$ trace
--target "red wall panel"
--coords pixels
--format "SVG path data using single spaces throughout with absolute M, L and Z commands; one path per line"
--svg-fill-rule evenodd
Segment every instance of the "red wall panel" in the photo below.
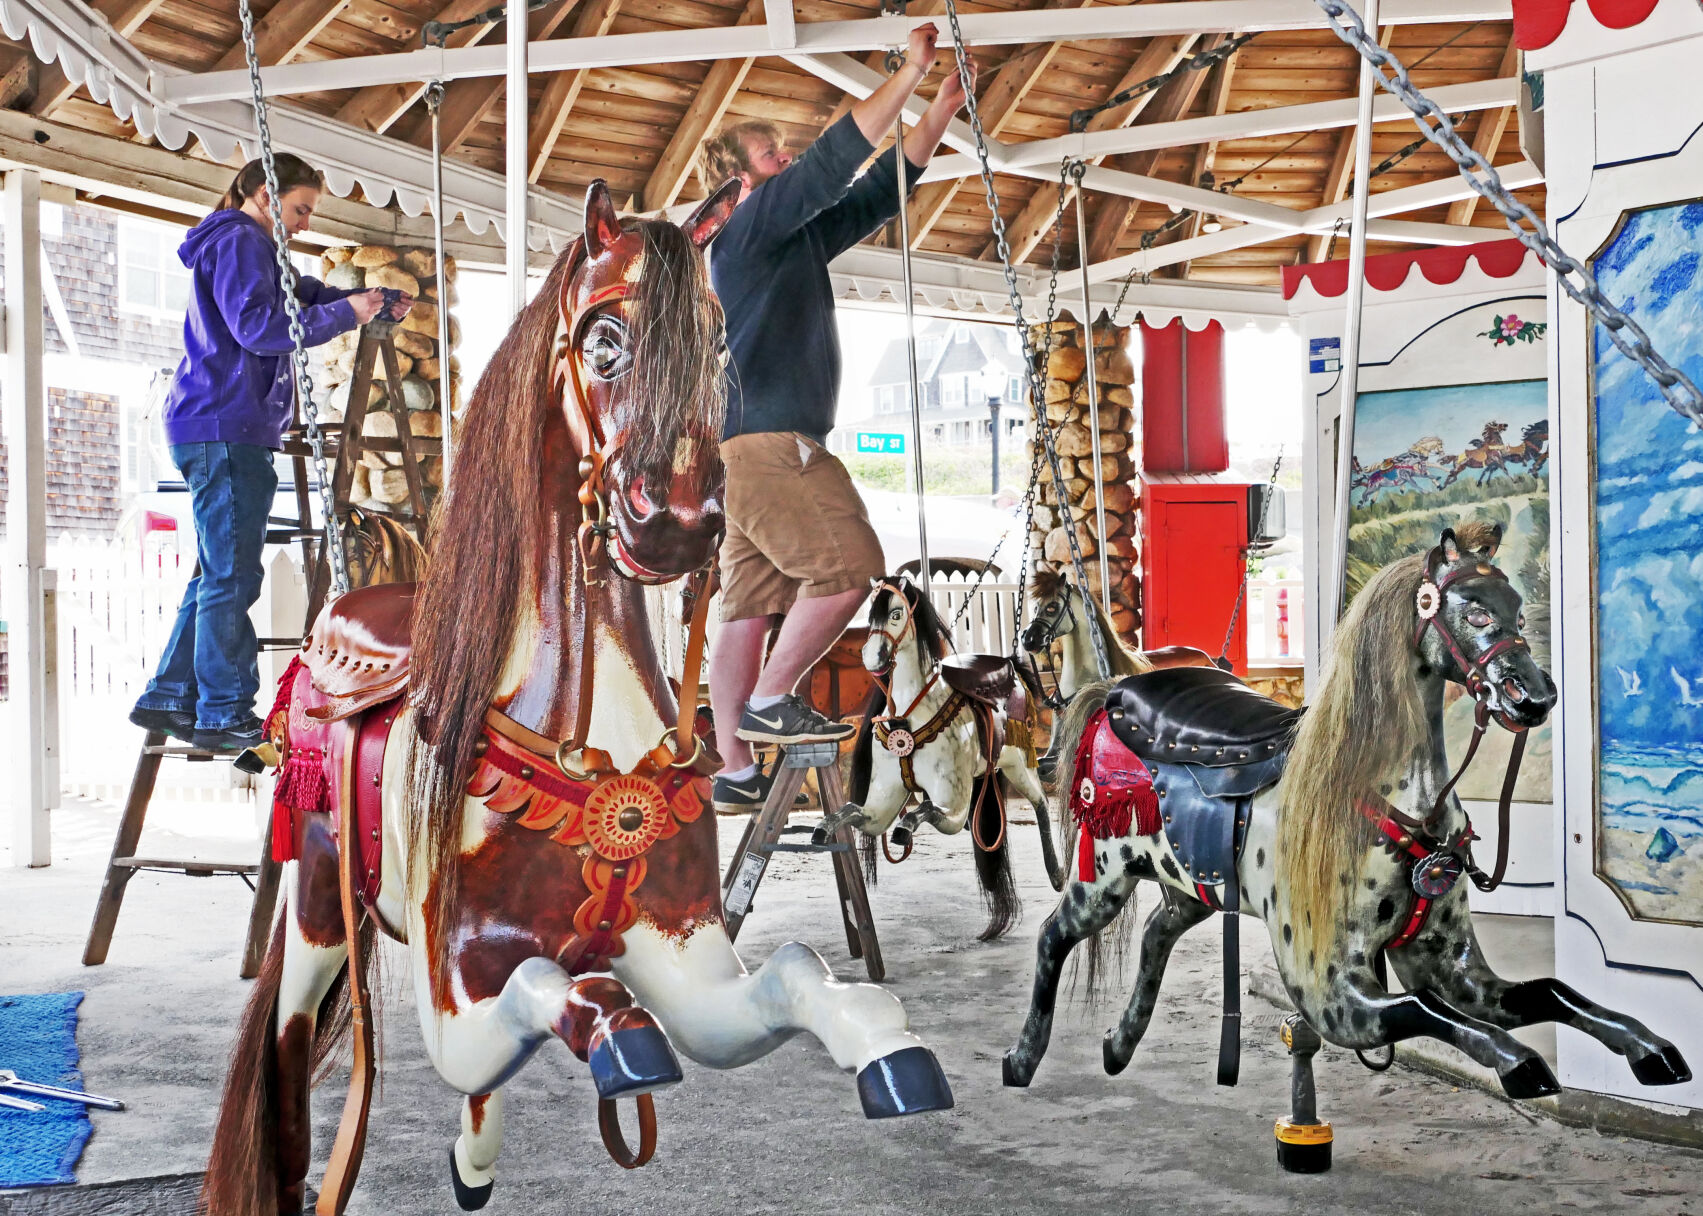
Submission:
M 1218 473 L 1228 468 L 1224 389 L 1223 326 L 1214 321 L 1201 331 L 1189 331 L 1180 318 L 1158 329 L 1141 321 L 1143 352 L 1142 388 L 1143 468 L 1150 472 Z

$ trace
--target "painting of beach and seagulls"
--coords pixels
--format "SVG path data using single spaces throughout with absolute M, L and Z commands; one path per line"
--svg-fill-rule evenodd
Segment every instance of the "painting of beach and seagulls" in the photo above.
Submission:
M 1594 336 L 1595 547 L 1598 744 L 1597 866 L 1638 918 L 1703 924 L 1703 432 L 1667 405 L 1646 373 L 1615 349 L 1599 325 Z M 1694 380 L 1703 379 L 1703 204 L 1692 203 L 1632 212 L 1594 263 L 1604 291 L 1643 324 L 1656 348 Z
M 1550 577 L 1547 383 L 1541 379 L 1362 393 L 1356 406 L 1346 589 L 1349 600 L 1371 575 L 1389 562 L 1436 544 L 1442 529 L 1476 519 L 1502 523 L 1505 535 L 1496 560 L 1523 597 L 1527 637 L 1536 660 L 1547 669 L 1550 665 Z M 1504 731 L 1489 731 L 1457 791 L 1462 798 L 1493 801 L 1499 796 L 1513 737 Z M 1514 796 L 1521 802 L 1545 803 L 1552 798 L 1551 727 L 1547 724 L 1532 732 Z M 1473 702 L 1452 684 L 1444 720 L 1449 754 L 1455 764 L 1465 754 L 1473 729 Z M 1542 340 L 1544 325 L 1501 314 L 1490 332 L 1473 337 L 1499 346 Z

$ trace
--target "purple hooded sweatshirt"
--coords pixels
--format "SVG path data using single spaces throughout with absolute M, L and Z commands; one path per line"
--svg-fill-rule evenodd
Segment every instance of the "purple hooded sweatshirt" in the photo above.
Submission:
M 186 353 L 173 378 L 162 420 L 168 443 L 225 442 L 280 448 L 282 433 L 292 420 L 292 343 L 272 235 L 240 210 L 217 210 L 190 230 L 178 251 L 181 262 L 192 271 L 192 291 L 183 331 Z M 352 306 L 343 297 L 353 293 L 328 287 L 316 279 L 298 274 L 298 296 L 307 346 L 319 345 L 359 325 Z

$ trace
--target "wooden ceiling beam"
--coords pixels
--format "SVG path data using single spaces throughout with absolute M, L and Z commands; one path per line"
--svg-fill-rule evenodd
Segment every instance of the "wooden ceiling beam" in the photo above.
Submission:
M 1114 254 L 1126 228 L 1140 207 L 1140 200 L 1115 195 L 1102 201 L 1091 222 L 1087 245 L 1089 263 L 1106 260 Z M 1188 114 L 1206 81 L 1206 72 L 1190 71 L 1171 80 L 1157 92 L 1147 111 L 1147 117 L 1154 122 L 1176 121 Z M 1142 175 L 1152 175 L 1165 151 L 1156 149 L 1112 159 L 1115 168 Z M 1212 35 L 1200 49 L 1209 49 L 1225 40 L 1226 35 Z
M 58 61 L 40 68 L 35 99 L 30 108 L 30 113 L 39 117 L 48 117 L 74 95 L 80 86 L 68 80 Z M 128 38 L 163 4 L 165 0 L 94 0 L 93 9 L 104 16 L 120 36 Z
M 351 0 L 288 0 L 276 4 L 267 14 L 256 22 L 254 29 L 257 57 L 264 66 L 289 62 L 334 19 L 349 7 Z M 246 53 L 241 38 L 227 49 L 211 70 L 230 70 L 246 67 Z
M 565 123 L 584 85 L 589 69 L 577 69 L 551 75 L 532 115 L 528 138 L 528 181 L 537 183 L 550 159 Z M 574 23 L 573 37 L 599 37 L 607 34 L 619 13 L 622 0 L 589 0 Z
M 1321 196 L 1321 206 L 1329 206 L 1342 200 L 1352 178 L 1356 135 L 1356 127 L 1352 125 L 1343 129 L 1337 136 L 1330 166 L 1327 170 L 1325 188 Z M 1305 263 L 1323 261 L 1335 237 L 1334 231 L 1311 236 L 1306 246 Z M 1394 25 L 1384 25 L 1380 30 L 1379 45 L 1387 50 L 1395 31 Z
M 914 18 L 920 18 L 937 16 L 944 12 L 944 0 L 921 0 L 906 7 L 907 14 Z M 849 93 L 842 97 L 823 129 L 830 127 L 847 113 L 859 98 Z M 872 70 L 884 70 L 886 50 L 875 50 L 868 53 L 864 58 L 865 65 Z
M 8 41 L 0 47 L 0 109 L 12 109 L 20 101 L 30 96 L 38 85 L 37 61 L 28 47 Z
M 1515 111 L 1512 106 L 1481 112 L 1471 147 L 1493 165 L 1494 159 Z M 1475 195 L 1451 204 L 1446 222 L 1453 225 L 1470 225 L 1481 197 Z M 1510 39 L 1498 72 L 1498 76 L 1512 76 L 1518 71 L 1518 49 L 1510 32 Z
M 425 93 L 425 84 L 415 81 L 374 85 L 362 88 L 337 111 L 336 116 L 339 120 L 375 133 L 384 133 Z M 490 7 L 489 0 L 450 0 L 426 20 L 452 24 L 479 15 Z M 475 44 L 495 27 L 492 23 L 463 28 L 446 36 L 446 48 L 458 48 Z
M 440 112 L 441 151 L 448 156 L 463 143 L 505 94 L 505 79 L 501 76 L 461 78 L 448 86 Z M 578 0 L 559 0 L 553 4 L 529 15 L 529 40 L 534 41 L 551 37 L 574 11 Z M 431 120 L 428 114 L 418 114 L 400 135 L 404 140 L 418 147 L 430 149 L 431 144 Z
M 1214 118 L 1227 112 L 1237 61 L 1240 54 L 1239 49 L 1223 63 L 1213 69 L 1208 111 Z M 1191 167 L 1190 183 L 1201 185 L 1214 168 L 1218 146 L 1215 141 L 1197 146 Z M 1191 213 L 1182 227 L 1182 234 L 1178 239 L 1191 239 L 1199 235 L 1206 216 L 1203 211 L 1196 210 Z M 1174 278 L 1187 278 L 1190 263 L 1185 262 L 1178 265 L 1174 273 Z
M 1055 41 L 1030 45 L 1020 50 L 1005 61 L 984 87 L 976 105 L 984 132 L 991 137 L 999 136 L 1043 73 L 1054 61 L 1065 44 Z M 957 180 L 924 185 L 910 201 L 908 208 L 908 230 L 912 249 L 916 249 L 945 212 L 960 185 Z M 1067 9 L 1091 6 L 1096 0 L 1046 0 L 1042 8 Z
M 719 60 L 712 64 L 694 99 L 687 108 L 653 170 L 642 192 L 642 209 L 655 212 L 672 205 L 678 198 L 697 161 L 702 142 L 718 127 L 756 60 L 745 59 Z M 743 25 L 757 24 L 767 15 L 764 0 L 748 0 L 737 22 Z
M 1051 228 L 1057 204 L 1056 186 L 1040 186 L 1031 193 L 1017 219 L 1006 228 L 1013 263 L 1025 262 Z M 1109 89 L 1102 100 L 1107 100 L 1143 81 L 1171 70 L 1192 48 L 1198 39 L 1197 35 L 1167 35 L 1150 40 L 1118 82 Z M 1088 122 L 1088 131 L 1108 130 L 1133 125 L 1158 95 L 1156 91 L 1146 93 L 1123 105 L 1097 115 Z M 979 256 L 985 259 L 998 257 L 997 243 L 990 241 Z M 1074 189 L 1067 186 L 1066 205 L 1074 198 Z M 1091 162 L 1097 164 L 1105 158 L 1097 157 Z

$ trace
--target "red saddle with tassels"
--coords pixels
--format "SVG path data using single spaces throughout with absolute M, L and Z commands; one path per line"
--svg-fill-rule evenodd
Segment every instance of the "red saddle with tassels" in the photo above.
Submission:
M 1094 853 L 1094 841 L 1121 838 L 1132 834 L 1149 835 L 1161 831 L 1160 810 L 1150 771 L 1112 731 L 1104 708 L 1092 716 L 1077 748 L 1069 797 L 1070 812 L 1079 829 L 1079 880 L 1092 883 L 1097 877 Z

